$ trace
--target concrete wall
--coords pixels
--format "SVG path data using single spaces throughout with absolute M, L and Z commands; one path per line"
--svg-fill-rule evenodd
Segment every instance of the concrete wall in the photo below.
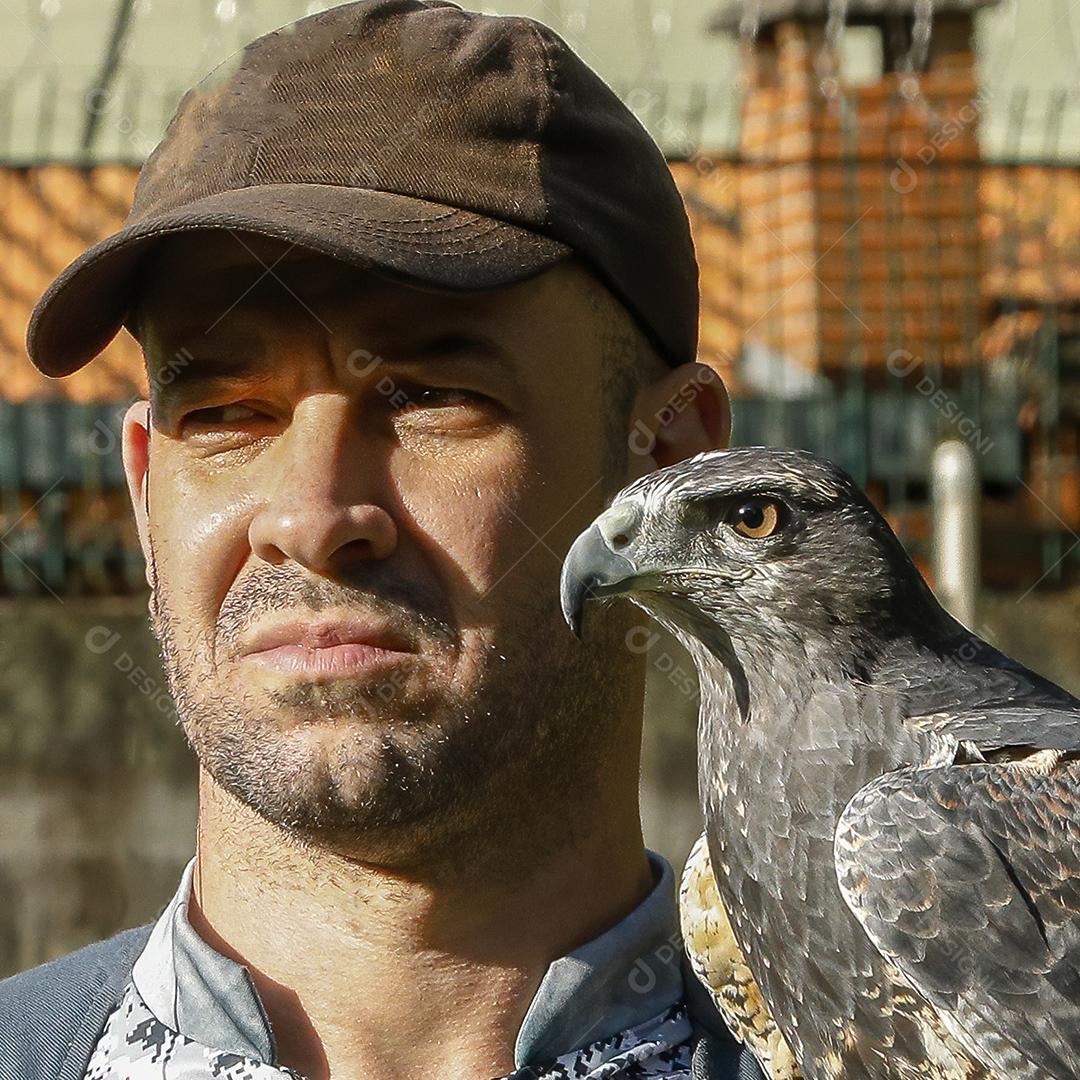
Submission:
M 23 969 L 121 929 L 154 918 L 173 891 L 181 868 L 194 850 L 194 761 L 177 727 L 160 673 L 142 599 L 81 599 L 0 602 L 0 976 Z M 660 634 L 637 645 L 648 654 L 650 671 L 642 785 L 643 816 L 647 842 L 679 867 L 700 828 L 695 765 L 696 680 L 691 660 L 668 638 Z M 985 597 L 979 630 L 1001 647 L 1076 691 L 1080 691 L 1080 592 L 1034 593 L 1026 597 Z
M 0 603 L 0 975 L 20 970 L 154 916 L 175 887 L 178 872 L 193 850 L 195 801 L 193 759 L 180 732 L 160 674 L 142 599 L 64 599 Z

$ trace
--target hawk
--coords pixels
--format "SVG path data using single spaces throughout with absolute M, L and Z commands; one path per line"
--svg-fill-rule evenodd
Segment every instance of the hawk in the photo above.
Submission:
M 692 656 L 699 678 L 698 769 L 705 830 L 682 876 L 682 917 L 688 953 L 730 1027 L 773 1078 L 1060 1078 L 1080 1077 L 1080 701 L 971 633 L 941 608 L 886 522 L 844 470 L 807 452 L 752 447 L 706 453 L 643 477 L 624 489 L 572 546 L 562 569 L 562 611 L 577 634 L 587 598 L 624 594 L 676 636 Z

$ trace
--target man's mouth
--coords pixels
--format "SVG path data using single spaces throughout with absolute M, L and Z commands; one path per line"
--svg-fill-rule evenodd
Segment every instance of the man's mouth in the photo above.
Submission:
M 246 634 L 239 650 L 241 659 L 278 674 L 316 680 L 353 677 L 389 669 L 416 655 L 418 650 L 415 643 L 379 621 L 352 617 L 327 618 L 319 617 L 279 619 L 261 626 Z

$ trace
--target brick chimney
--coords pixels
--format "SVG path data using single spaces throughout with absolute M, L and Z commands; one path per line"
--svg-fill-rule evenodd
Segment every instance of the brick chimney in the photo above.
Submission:
M 862 36 L 867 55 L 880 56 L 880 70 L 855 81 L 843 70 L 842 51 L 827 48 L 828 0 L 749 0 L 751 19 L 756 8 L 757 36 L 744 47 L 745 92 L 740 139 L 740 212 L 743 243 L 743 335 L 808 370 L 829 370 L 851 364 L 880 369 L 899 350 L 925 361 L 957 366 L 973 359 L 972 343 L 980 330 L 980 246 L 977 226 L 978 122 L 985 103 L 978 95 L 971 40 L 973 11 L 993 0 L 936 0 L 928 45 L 920 58 L 911 43 L 918 34 L 915 0 L 848 0 L 844 25 Z M 711 24 L 716 31 L 746 32 L 746 11 L 742 3 L 726 5 Z M 918 71 L 906 71 L 912 58 L 920 60 Z

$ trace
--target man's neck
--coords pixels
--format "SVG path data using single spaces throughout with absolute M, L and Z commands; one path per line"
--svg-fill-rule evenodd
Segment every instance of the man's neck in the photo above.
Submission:
M 195 930 L 215 949 L 249 968 L 275 1035 L 280 1062 L 315 1080 L 409 1079 L 435 1075 L 451 1080 L 497 1077 L 513 1072 L 515 1037 L 549 963 L 606 930 L 638 905 L 654 885 L 641 838 L 636 800 L 591 822 L 560 848 L 538 843 L 533 858 L 503 857 L 495 851 L 477 851 L 466 872 L 419 880 L 296 842 L 224 792 L 204 773 L 200 787 L 199 845 L 190 915 Z

